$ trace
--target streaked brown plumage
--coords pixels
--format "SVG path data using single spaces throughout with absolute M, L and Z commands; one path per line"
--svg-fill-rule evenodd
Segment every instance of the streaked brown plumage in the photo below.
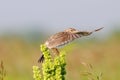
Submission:
M 66 44 L 74 40 L 83 36 L 87 36 L 93 33 L 94 32 L 101 30 L 103 28 L 100 28 L 90 32 L 86 31 L 79 31 L 73 28 L 68 28 L 70 29 L 66 29 L 65 31 L 57 33 L 51 36 L 45 43 L 46 46 L 55 53 L 59 54 L 59 52 L 57 48 Z M 42 55 L 38 61 L 39 62 L 43 62 L 44 58 L 44 55 Z

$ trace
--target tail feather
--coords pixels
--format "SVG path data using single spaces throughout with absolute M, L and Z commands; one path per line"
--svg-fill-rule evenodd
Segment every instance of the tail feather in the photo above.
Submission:
M 40 63 L 44 61 L 44 55 L 42 54 L 38 61 L 38 63 Z

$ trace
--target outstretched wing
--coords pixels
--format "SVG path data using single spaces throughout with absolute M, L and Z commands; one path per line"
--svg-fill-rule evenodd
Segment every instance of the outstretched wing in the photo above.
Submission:
M 80 31 L 75 33 L 78 34 L 80 36 L 87 36 L 93 33 L 94 32 L 96 32 L 104 28 L 104 27 L 97 29 L 90 32 L 91 31 Z
M 45 43 L 48 48 L 53 48 L 61 46 L 66 44 L 72 41 L 77 38 L 84 36 L 87 36 L 93 33 L 94 32 L 101 30 L 103 28 L 98 28 L 100 29 L 97 29 L 93 31 L 90 32 L 86 31 L 80 31 L 75 33 L 65 32 L 61 32 L 57 33 L 49 38 Z
M 69 40 L 69 33 L 65 32 L 61 32 L 57 33 L 49 38 L 45 43 L 48 48 L 53 48 L 66 44 Z

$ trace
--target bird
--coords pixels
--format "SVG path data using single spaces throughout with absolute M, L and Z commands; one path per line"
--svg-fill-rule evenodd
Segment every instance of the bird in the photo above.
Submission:
M 51 50 L 58 55 L 59 55 L 59 51 L 58 48 L 67 44 L 78 38 L 83 37 L 81 36 L 86 36 L 90 35 L 94 32 L 96 32 L 104 28 L 102 27 L 97 29 L 96 29 L 92 31 L 80 31 L 74 28 L 69 28 L 61 32 L 59 32 L 55 34 L 48 38 L 45 42 L 46 47 Z M 39 58 L 38 62 L 43 62 L 44 60 L 44 55 L 42 54 L 43 55 Z

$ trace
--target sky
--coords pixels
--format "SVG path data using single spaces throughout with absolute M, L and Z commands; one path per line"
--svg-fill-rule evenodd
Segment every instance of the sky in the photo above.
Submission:
M 106 32 L 114 28 L 116 28 L 111 25 L 115 25 L 120 23 L 120 0 L 0 0 L 0 33 L 9 32 L 19 32 L 21 33 L 27 30 L 43 30 L 47 32 L 55 32 L 59 31 L 72 27 L 82 30 L 90 30 L 102 27 L 106 27 L 105 28 L 103 32 Z

